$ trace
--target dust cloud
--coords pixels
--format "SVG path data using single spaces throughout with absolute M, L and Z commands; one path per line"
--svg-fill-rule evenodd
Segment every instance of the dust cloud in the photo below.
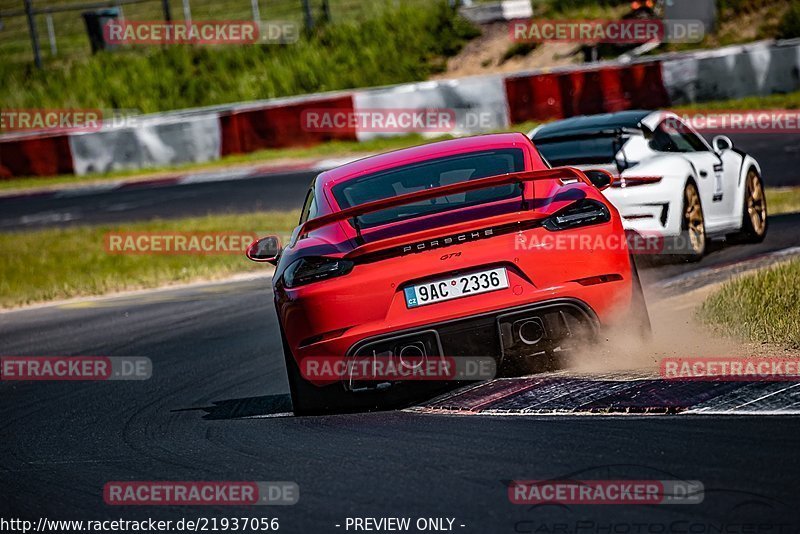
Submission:
M 669 357 L 740 357 L 753 355 L 752 347 L 736 340 L 716 335 L 700 322 L 696 315 L 696 309 L 715 288 L 706 287 L 686 294 L 660 299 L 653 295 L 645 296 L 652 326 L 652 336 L 648 339 L 644 338 L 629 325 L 617 325 L 602 332 L 599 342 L 575 351 L 563 360 L 563 368 L 572 372 L 584 373 L 633 372 L 651 375 L 658 374 L 661 359 Z

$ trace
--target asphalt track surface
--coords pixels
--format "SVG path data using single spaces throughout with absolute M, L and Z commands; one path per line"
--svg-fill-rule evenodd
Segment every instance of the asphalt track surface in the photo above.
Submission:
M 165 219 L 225 213 L 241 213 L 265 210 L 284 210 L 299 209 L 305 197 L 306 191 L 317 172 L 304 171 L 272 174 L 248 179 L 152 187 L 140 187 L 88 194 L 68 194 L 61 196 L 35 196 L 21 199 L 9 198 L 0 198 L 0 231 L 74 225 L 129 222 L 160 218 Z
M 533 532 L 554 531 L 607 533 L 611 523 L 621 532 L 635 532 L 633 524 L 648 523 L 647 532 L 682 532 L 690 522 L 698 532 L 712 532 L 721 525 L 770 525 L 768 532 L 797 532 L 800 420 L 796 417 L 636 416 L 614 417 L 470 417 L 393 412 L 304 418 L 290 416 L 284 368 L 268 277 L 244 282 L 203 286 L 0 314 L 0 354 L 146 356 L 154 362 L 151 380 L 134 382 L 0 382 L 0 485 L 3 489 L 0 517 L 65 519 L 148 518 L 169 519 L 242 516 L 279 517 L 284 532 L 342 532 L 347 517 L 451 517 L 463 532 Z M 249 508 L 165 507 L 109 507 L 103 503 L 102 485 L 113 480 L 228 480 L 295 481 L 300 485 L 300 502 L 294 506 Z M 509 503 L 504 480 L 566 478 L 596 479 L 682 479 L 703 481 L 706 492 L 702 504 L 651 506 L 522 506 Z M 796 230 L 800 216 L 782 216 L 772 220 L 772 233 L 763 245 L 720 249 L 696 266 L 671 266 L 643 271 L 648 286 L 667 276 L 727 263 L 800 243 Z
M 55 197 L 47 196 L 18 199 L 0 197 L 0 231 L 85 224 L 118 223 L 159 218 L 176 218 L 214 213 L 240 213 L 264 210 L 284 210 L 298 208 L 302 203 L 309 184 L 317 172 L 296 171 L 272 174 L 246 179 L 144 188 L 134 188 L 87 194 L 69 194 Z M 800 186 L 800 135 L 774 134 L 740 134 L 732 137 L 735 146 L 755 156 L 761 165 L 767 187 Z
M 0 518 L 51 519 L 196 519 L 200 517 L 278 517 L 283 532 L 344 532 L 347 517 L 454 517 L 455 532 L 620 533 L 800 533 L 799 459 L 800 418 L 792 416 L 530 416 L 508 417 L 432 415 L 400 411 L 323 417 L 290 417 L 288 389 L 268 278 L 235 283 L 218 284 L 52 306 L 0 314 L 0 354 L 146 356 L 154 362 L 151 380 L 134 382 L 0 382 Z M 209 480 L 296 481 L 300 488 L 300 503 L 284 507 L 110 507 L 102 501 L 103 484 L 118 480 Z M 699 479 L 705 486 L 703 503 L 690 505 L 524 506 L 509 503 L 506 484 L 511 479 Z M 699 269 L 727 264 L 800 244 L 800 214 L 772 217 L 769 238 L 761 245 L 721 247 L 696 265 L 670 265 L 645 269 L 641 274 L 647 289 L 662 280 Z
M 800 176 L 795 172 L 800 164 L 800 135 L 788 133 L 754 134 L 744 134 L 729 135 L 736 148 L 754 156 L 760 164 L 765 181 L 768 187 L 800 186 Z M 705 136 L 710 140 L 711 136 Z

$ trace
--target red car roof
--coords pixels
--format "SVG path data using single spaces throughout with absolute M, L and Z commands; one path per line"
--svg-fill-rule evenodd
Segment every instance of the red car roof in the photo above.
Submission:
M 361 159 L 325 172 L 320 175 L 319 184 L 332 184 L 340 181 L 344 181 L 367 173 L 453 154 L 481 150 L 522 147 L 529 147 L 533 144 L 524 134 L 517 132 L 492 134 L 460 138 L 432 143 L 398 150 Z

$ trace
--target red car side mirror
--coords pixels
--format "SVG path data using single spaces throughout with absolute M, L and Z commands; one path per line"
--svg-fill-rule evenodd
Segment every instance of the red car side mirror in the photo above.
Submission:
M 281 248 L 280 237 L 272 235 L 258 239 L 250 244 L 247 248 L 245 253 L 246 257 L 252 261 L 269 263 L 276 265 Z

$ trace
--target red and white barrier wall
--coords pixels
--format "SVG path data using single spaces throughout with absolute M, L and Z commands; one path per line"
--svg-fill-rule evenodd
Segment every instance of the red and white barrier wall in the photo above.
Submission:
M 663 82 L 660 63 L 655 62 L 624 65 L 614 64 L 598 68 L 512 75 L 505 79 L 511 124 L 531 120 L 540 121 L 580 115 L 619 111 L 629 109 L 663 107 L 671 104 Z
M 331 140 L 356 140 L 356 132 L 352 130 L 342 130 L 323 132 L 312 131 L 303 124 L 303 112 L 321 109 L 352 112 L 354 107 L 353 95 L 346 93 L 324 97 L 307 97 L 295 99 L 284 99 L 261 105 L 242 106 L 223 111 L 218 114 L 219 125 L 222 140 L 220 155 L 247 153 L 263 149 L 310 145 Z
M 461 135 L 501 129 L 527 120 L 539 121 L 628 109 L 654 108 L 686 103 L 788 92 L 800 90 L 800 41 L 770 42 L 705 51 L 661 55 L 628 63 L 606 62 L 590 66 L 534 71 L 502 76 L 481 76 L 314 95 L 141 116 L 131 125 L 105 126 L 98 131 L 84 132 L 9 134 L 0 136 L 0 179 L 19 176 L 81 175 L 120 169 L 143 169 L 181 163 L 212 161 L 229 154 L 247 153 L 261 149 L 311 145 L 329 140 L 366 140 L 381 135 L 398 135 L 354 128 L 316 131 L 303 124 L 304 111 L 325 109 L 352 113 L 364 110 L 453 109 L 456 121 L 452 133 Z
M 0 138 L 0 179 L 9 178 L 17 176 L 49 176 L 74 173 L 73 159 L 69 143 L 69 136 L 64 134 L 43 135 L 8 135 Z

